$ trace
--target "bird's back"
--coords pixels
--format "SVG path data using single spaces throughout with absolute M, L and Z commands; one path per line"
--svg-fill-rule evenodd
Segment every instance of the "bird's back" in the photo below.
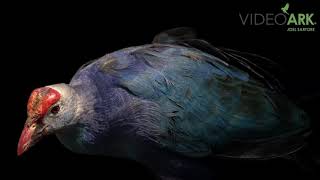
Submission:
M 104 82 L 108 82 L 110 86 L 114 86 L 123 90 L 132 98 L 135 103 L 152 104 L 152 108 L 145 105 L 143 116 L 139 114 L 135 117 L 129 118 L 136 120 L 134 124 L 143 136 L 148 136 L 161 147 L 189 156 L 203 156 L 214 154 L 228 157 L 245 158 L 268 158 L 285 155 L 298 149 L 303 145 L 303 133 L 309 129 L 308 120 L 305 113 L 288 100 L 286 96 L 272 89 L 265 83 L 244 70 L 235 66 L 220 58 L 195 48 L 172 44 L 157 42 L 153 44 L 121 50 L 107 55 L 94 62 L 89 67 L 83 68 L 87 71 L 95 67 L 97 75 L 92 76 L 106 77 Z M 80 77 L 82 72 L 80 70 L 75 77 Z

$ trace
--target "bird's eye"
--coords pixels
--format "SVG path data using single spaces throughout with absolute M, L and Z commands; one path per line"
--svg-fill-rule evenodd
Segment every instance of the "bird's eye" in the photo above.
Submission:
M 54 106 L 51 110 L 52 115 L 53 114 L 57 114 L 59 112 L 60 108 L 60 107 L 61 106 L 58 105 Z

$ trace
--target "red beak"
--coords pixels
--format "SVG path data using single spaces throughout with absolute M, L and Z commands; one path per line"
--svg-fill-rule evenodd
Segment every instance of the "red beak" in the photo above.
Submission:
M 30 125 L 32 126 L 25 125 L 25 126 L 20 137 L 17 150 L 17 155 L 19 156 L 23 154 L 24 152 L 28 150 L 32 142 L 32 137 L 36 128 L 36 125 L 34 124 Z

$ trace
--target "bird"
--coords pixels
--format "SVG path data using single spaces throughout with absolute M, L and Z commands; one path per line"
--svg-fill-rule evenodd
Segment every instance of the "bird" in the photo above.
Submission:
M 154 37 L 151 44 L 129 47 L 107 54 L 102 57 L 84 64 L 75 74 L 69 83 L 59 83 L 38 88 L 32 91 L 27 104 L 27 118 L 18 143 L 17 154 L 20 156 L 47 135 L 54 134 L 63 145 L 71 151 L 80 154 L 117 157 L 131 159 L 149 168 L 161 179 L 213 179 L 212 170 L 198 159 L 206 158 L 259 159 L 268 159 L 285 157 L 296 152 L 305 146 L 307 138 L 311 132 L 309 119 L 306 113 L 283 93 L 280 82 L 265 67 L 272 67 L 276 64 L 268 59 L 258 55 L 225 48 L 218 48 L 199 38 L 193 28 L 181 27 L 161 32 Z
M 289 8 L 289 3 L 286 3 L 286 5 L 280 9 L 284 12 L 282 13 L 289 14 L 288 12 L 287 12 Z

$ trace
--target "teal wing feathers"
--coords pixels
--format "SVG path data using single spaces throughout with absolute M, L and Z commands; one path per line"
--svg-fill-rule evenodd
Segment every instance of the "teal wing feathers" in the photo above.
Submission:
M 118 79 L 118 85 L 126 90 L 137 98 L 153 102 L 159 105 L 159 111 L 164 116 L 158 121 L 159 133 L 158 140 L 159 144 L 171 150 L 189 156 L 205 156 L 211 154 L 239 158 L 269 158 L 284 155 L 297 149 L 303 145 L 303 141 L 299 135 L 308 129 L 308 119 L 303 111 L 290 102 L 286 97 L 279 92 L 271 89 L 267 84 L 259 80 L 245 71 L 240 69 L 217 57 L 192 47 L 187 47 L 171 44 L 159 44 L 156 40 L 154 44 L 148 45 L 121 51 L 111 54 L 108 61 L 102 63 L 101 68 L 104 72 L 114 76 Z M 168 42 L 162 39 L 161 41 Z

